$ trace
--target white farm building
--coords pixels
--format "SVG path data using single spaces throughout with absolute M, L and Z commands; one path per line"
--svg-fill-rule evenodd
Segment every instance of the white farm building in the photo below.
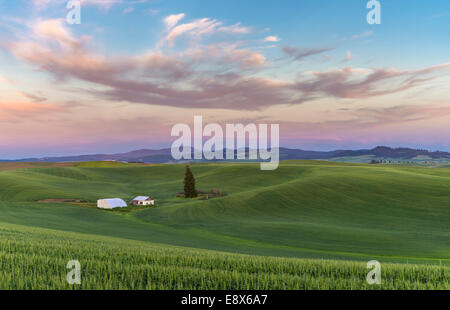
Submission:
M 136 196 L 130 203 L 130 204 L 135 205 L 140 205 L 144 206 L 149 205 L 154 205 L 155 203 L 154 199 L 148 196 Z
M 111 199 L 101 199 L 97 201 L 97 207 L 103 209 L 107 209 L 122 208 L 127 207 L 127 205 L 125 201 L 119 198 L 113 198 Z

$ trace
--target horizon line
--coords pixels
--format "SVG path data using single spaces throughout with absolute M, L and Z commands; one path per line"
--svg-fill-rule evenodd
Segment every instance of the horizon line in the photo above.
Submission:
M 16 161 L 32 159 L 40 159 L 57 158 L 72 157 L 104 155 L 118 155 L 130 153 L 138 151 L 158 151 L 171 150 L 170 146 L 163 148 L 138 148 L 128 151 L 119 152 L 103 153 L 90 153 L 78 154 L 62 155 L 40 156 L 32 156 L 12 158 L 0 158 L 0 161 Z M 398 149 L 407 149 L 412 150 L 425 151 L 431 153 L 438 153 L 440 152 L 449 154 L 450 151 L 438 150 L 432 150 L 424 148 L 399 146 L 394 147 L 383 145 L 379 145 L 369 148 L 359 148 L 355 149 L 349 148 L 322 150 L 304 149 L 300 148 L 281 146 L 277 149 L 282 149 L 303 151 L 308 152 L 327 153 L 337 151 L 352 151 L 373 150 L 377 148 L 387 148 L 395 150 Z M 228 149 L 223 147 L 222 151 L 226 151 Z M 245 150 L 249 150 L 249 147 L 245 147 Z M 234 149 L 235 152 L 240 149 Z M 271 147 L 266 149 L 271 150 Z M 191 148 L 193 151 L 194 149 L 192 146 Z

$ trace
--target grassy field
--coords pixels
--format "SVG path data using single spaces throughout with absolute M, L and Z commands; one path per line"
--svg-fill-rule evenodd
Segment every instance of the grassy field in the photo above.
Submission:
M 365 280 L 367 270 L 364 263 L 327 260 L 280 258 L 231 254 L 206 250 L 197 250 L 100 236 L 32 228 L 7 224 L 0 228 L 0 243 L 2 250 L 0 254 L 0 289 L 157 289 L 161 290 L 174 289 L 218 289 L 225 290 L 236 289 L 381 289 L 449 289 L 450 267 L 436 266 L 386 264 L 382 266 L 382 286 L 369 286 Z M 74 258 L 80 261 L 82 272 L 81 285 L 70 286 L 66 280 L 66 263 Z
M 308 161 L 285 161 L 276 172 L 259 171 L 259 164 L 196 164 L 191 167 L 200 190 L 218 189 L 229 194 L 224 197 L 206 200 L 188 200 L 174 197 L 182 188 L 184 165 L 150 165 L 98 163 L 73 164 L 62 166 L 29 164 L 12 168 L 0 163 L 0 288 L 69 288 L 65 282 L 65 265 L 69 259 L 77 259 L 86 267 L 81 288 L 173 289 L 178 288 L 237 289 L 241 288 L 306 289 L 406 288 L 449 289 L 450 243 L 450 169 L 354 164 Z M 103 211 L 92 207 L 96 199 L 118 197 L 128 200 L 142 194 L 152 195 L 157 200 L 158 208 L 137 209 L 132 212 Z M 365 284 L 366 261 L 376 259 L 382 263 L 383 285 L 375 287 Z M 87 204 L 53 203 L 38 203 L 39 199 L 81 199 Z

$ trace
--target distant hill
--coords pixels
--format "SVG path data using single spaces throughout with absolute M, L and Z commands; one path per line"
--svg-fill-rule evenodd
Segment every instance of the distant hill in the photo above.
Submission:
M 344 151 L 338 151 L 335 157 L 357 156 L 372 155 L 379 158 L 384 158 L 407 159 L 412 159 L 418 156 L 427 156 L 433 159 L 444 158 L 450 158 L 450 153 L 438 151 L 432 152 L 426 150 L 405 148 L 393 148 L 382 146 L 380 146 L 370 150 Z
M 157 163 L 164 163 L 173 161 L 171 154 L 171 149 L 150 150 L 152 149 L 142 149 L 125 153 L 109 154 L 101 154 L 81 155 L 54 157 L 32 158 L 27 158 L 15 160 L 0 160 L 2 162 L 76 162 L 99 161 L 115 161 L 134 162 Z
M 326 152 L 284 148 L 280 148 L 280 160 L 291 160 L 295 159 L 314 160 L 337 160 L 341 158 L 355 158 L 355 161 L 362 157 L 377 159 L 408 160 L 413 160 L 417 158 L 432 160 L 450 160 L 450 153 L 439 151 L 432 152 L 427 150 L 404 148 L 392 148 L 383 146 L 379 146 L 372 149 L 350 150 L 338 150 Z M 172 157 L 170 148 L 157 150 L 147 149 L 137 150 L 125 153 L 109 154 L 99 154 L 55 157 L 29 158 L 14 160 L 0 160 L 0 162 L 75 162 L 98 161 L 116 161 L 131 162 L 154 163 L 171 163 L 175 162 Z M 245 152 L 248 153 L 248 148 Z

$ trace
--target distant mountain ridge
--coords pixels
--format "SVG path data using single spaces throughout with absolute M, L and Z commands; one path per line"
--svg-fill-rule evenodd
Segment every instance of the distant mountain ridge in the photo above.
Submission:
M 392 148 L 383 146 L 379 146 L 372 149 L 351 150 L 319 151 L 313 151 L 297 149 L 280 148 L 280 160 L 292 160 L 296 159 L 313 160 L 330 160 L 338 158 L 350 157 L 369 156 L 379 159 L 395 159 L 410 160 L 419 156 L 425 156 L 431 159 L 450 159 L 450 153 L 446 152 L 438 151 L 433 152 L 426 150 L 406 148 Z M 171 149 L 167 148 L 158 150 L 146 149 L 142 149 L 124 153 L 110 154 L 100 154 L 37 158 L 27 158 L 15 160 L 0 160 L 0 162 L 75 162 L 98 161 L 117 161 L 132 162 L 155 163 L 171 163 L 176 162 L 171 155 Z M 248 153 L 248 148 L 245 152 Z
M 427 156 L 434 159 L 441 158 L 450 158 L 450 153 L 446 152 L 438 151 L 431 152 L 431 151 L 421 149 L 399 148 L 392 148 L 383 146 L 379 146 L 369 150 L 362 150 L 350 151 L 346 150 L 342 151 L 336 151 L 338 152 L 335 157 L 358 156 L 371 155 L 378 157 L 385 158 L 394 158 L 411 159 L 418 156 Z

